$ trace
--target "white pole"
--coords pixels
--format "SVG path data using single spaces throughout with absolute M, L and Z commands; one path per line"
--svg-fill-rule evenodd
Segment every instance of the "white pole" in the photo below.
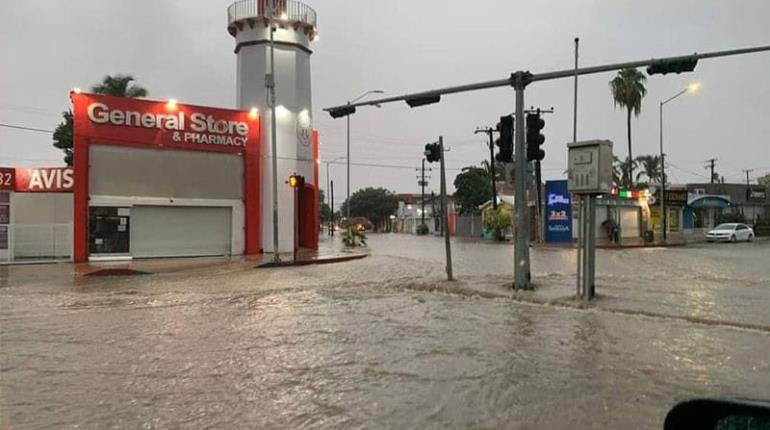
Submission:
M 275 84 L 274 51 L 274 29 L 273 25 L 274 11 L 271 5 L 269 21 L 270 41 L 270 78 L 267 83 L 269 87 L 270 95 L 271 121 L 272 180 L 273 231 L 274 262 L 280 262 L 279 243 L 278 206 L 278 185 L 277 162 L 278 153 L 277 152 L 277 133 Z

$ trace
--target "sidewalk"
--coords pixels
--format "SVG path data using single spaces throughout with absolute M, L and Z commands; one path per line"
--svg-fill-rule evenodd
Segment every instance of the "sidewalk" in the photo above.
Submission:
M 22 280 L 30 281 L 68 277 L 73 278 L 96 276 L 117 276 L 140 275 L 200 270 L 205 271 L 227 271 L 250 270 L 262 264 L 272 262 L 272 254 L 261 254 L 254 256 L 207 257 L 192 257 L 137 259 L 118 261 L 93 261 L 85 263 L 60 262 L 43 262 L 35 264 L 10 264 L 0 266 L 0 286 L 10 283 L 17 283 Z M 368 255 L 368 248 L 344 249 L 340 240 L 327 240 L 321 239 L 318 250 L 302 249 L 297 253 L 297 261 L 293 261 L 293 253 L 282 253 L 281 258 L 284 266 L 319 264 L 325 264 L 363 258 Z

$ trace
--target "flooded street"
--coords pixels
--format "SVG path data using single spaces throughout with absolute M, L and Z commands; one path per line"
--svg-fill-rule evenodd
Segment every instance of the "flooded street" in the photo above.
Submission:
M 659 429 L 666 411 L 677 401 L 696 396 L 770 397 L 770 243 L 698 245 L 682 248 L 598 251 L 597 303 L 584 310 L 569 304 L 574 290 L 574 251 L 565 249 L 532 248 L 533 276 L 539 289 L 530 296 L 510 298 L 511 245 L 454 241 L 456 283 L 444 283 L 442 239 L 395 235 L 371 235 L 371 256 L 354 262 L 317 266 L 254 270 L 247 264 L 222 264 L 138 277 L 74 279 L 68 269 L 3 269 L 0 293 L 0 428 L 546 428 Z

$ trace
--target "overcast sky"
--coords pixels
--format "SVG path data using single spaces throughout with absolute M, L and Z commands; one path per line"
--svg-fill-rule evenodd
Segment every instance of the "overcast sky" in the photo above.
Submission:
M 321 133 L 323 161 L 345 155 L 345 119 L 333 120 L 320 109 L 342 103 L 368 89 L 382 89 L 391 95 L 505 77 L 517 69 L 538 72 L 569 68 L 573 65 L 573 38 L 580 37 L 580 62 L 582 66 L 770 44 L 770 0 L 681 0 L 463 1 L 306 0 L 318 13 L 320 39 L 312 45 L 314 125 Z M 180 102 L 225 107 L 235 107 L 235 58 L 233 38 L 226 32 L 226 8 L 231 2 L 222 0 L 46 1 L 0 1 L 0 123 L 52 130 L 69 105 L 68 90 L 76 86 L 87 88 L 108 73 L 132 73 L 154 98 L 176 97 Z M 717 158 L 717 171 L 731 183 L 746 180 L 740 169 L 753 169 L 752 178 L 770 172 L 770 52 L 702 61 L 694 73 L 649 77 L 640 117 L 633 120 L 634 155 L 658 153 L 658 103 L 697 80 L 703 87 L 697 94 L 683 96 L 665 107 L 665 143 L 674 183 L 706 181 L 705 159 Z M 495 125 L 499 116 L 513 111 L 513 90 L 504 88 L 444 97 L 441 103 L 412 110 L 402 103 L 360 109 L 352 118 L 353 162 L 407 166 L 403 168 L 353 166 L 352 187 L 384 186 L 398 192 L 419 192 L 413 168 L 419 166 L 424 144 L 442 134 L 451 150 L 447 157 L 450 182 L 462 166 L 477 164 L 488 156 L 485 136 L 472 134 L 477 126 Z M 556 114 L 546 116 L 544 178 L 562 178 L 566 165 L 566 143 L 572 139 L 572 79 L 533 84 L 526 90 L 526 106 L 553 107 Z M 624 111 L 614 108 L 608 85 L 612 73 L 581 77 L 578 113 L 578 139 L 612 139 L 616 155 L 627 156 Z M 51 146 L 51 135 L 0 127 L 0 166 L 49 166 L 62 164 L 60 152 Z M 331 166 L 339 196 L 344 188 L 344 166 Z M 430 188 L 438 190 L 438 172 L 434 170 Z

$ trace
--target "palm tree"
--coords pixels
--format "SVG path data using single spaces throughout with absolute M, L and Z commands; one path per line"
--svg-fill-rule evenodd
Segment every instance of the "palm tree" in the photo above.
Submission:
M 101 83 L 91 87 L 91 91 L 98 94 L 135 98 L 148 96 L 148 91 L 144 88 L 136 85 L 133 76 L 118 74 L 113 76 L 108 75 L 104 77 Z M 63 120 L 56 128 L 53 135 L 53 146 L 63 151 L 65 155 L 64 160 L 68 166 L 72 166 L 73 158 L 73 120 L 71 111 L 62 112 Z
M 146 89 L 135 84 L 135 78 L 131 75 L 127 75 L 117 74 L 113 76 L 109 75 L 105 76 L 100 84 L 91 87 L 91 91 L 95 93 L 114 96 L 135 98 L 142 97 L 146 97 L 148 93 Z
M 646 78 L 638 69 L 628 68 L 619 71 L 616 77 L 609 82 L 610 87 L 615 107 L 619 105 L 627 109 L 628 159 L 633 159 L 632 152 L 631 125 L 631 115 L 638 117 L 641 111 L 641 102 L 647 91 L 644 85 Z M 627 174 L 629 181 L 629 186 L 633 176 L 633 163 L 628 163 L 627 167 L 630 169 Z
M 649 182 L 653 183 L 655 182 L 660 183 L 661 177 L 661 158 L 657 155 L 644 155 L 636 158 L 636 160 L 642 169 L 636 176 L 636 181 L 639 182 L 642 175 L 646 176 Z
M 614 157 L 613 172 L 613 180 L 616 185 L 632 186 L 633 182 L 628 175 L 633 169 L 636 165 L 638 161 L 629 159 L 621 160 L 616 156 Z

